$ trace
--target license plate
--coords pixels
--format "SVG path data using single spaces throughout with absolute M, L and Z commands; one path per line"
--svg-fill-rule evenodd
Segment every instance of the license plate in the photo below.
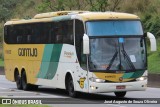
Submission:
M 120 86 L 116 86 L 116 89 L 125 89 L 127 87 L 123 85 Z

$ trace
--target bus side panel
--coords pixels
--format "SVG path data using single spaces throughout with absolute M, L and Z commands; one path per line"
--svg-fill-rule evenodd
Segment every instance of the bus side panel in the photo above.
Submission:
M 20 75 L 22 71 L 23 68 L 27 75 L 27 82 L 33 84 L 35 84 L 37 80 L 37 77 L 36 77 L 39 71 L 43 54 L 44 49 L 44 45 L 42 44 L 35 45 L 31 44 L 21 45 L 23 44 L 13 44 L 9 45 L 4 43 L 4 56 L 5 70 L 5 74 L 7 79 L 11 81 L 14 81 L 14 72 L 17 67 Z
M 14 68 L 11 60 L 5 60 L 5 59 L 4 57 L 5 62 L 4 63 L 4 67 L 6 79 L 11 80 L 9 81 L 14 81 L 14 72 L 12 71 Z
M 71 75 L 74 83 L 74 87 L 76 91 L 87 92 L 88 92 L 88 86 L 87 71 L 86 71 L 81 68 L 79 63 L 78 60 L 76 52 L 75 47 L 71 45 L 64 44 L 62 49 L 59 68 L 58 75 L 59 75 L 58 79 L 59 78 L 58 84 L 61 84 L 60 87 L 61 88 L 65 87 L 65 77 L 67 72 L 69 72 Z
M 87 71 L 82 70 L 80 67 L 76 54 L 75 47 L 72 45 L 67 44 L 63 44 L 62 47 L 56 46 L 51 47 L 49 46 L 50 51 L 49 51 L 42 57 L 44 57 L 46 58 L 42 58 L 43 60 L 41 64 L 40 70 L 37 76 L 38 80 L 36 83 L 38 85 L 42 85 L 59 88 L 63 89 L 67 88 L 65 86 L 65 78 L 67 73 L 70 73 L 72 77 L 74 84 L 76 92 L 77 91 L 88 92 L 87 83 L 88 83 L 87 78 Z M 49 62 L 50 59 L 51 62 Z M 44 52 L 46 52 L 45 50 Z M 46 57 L 44 56 L 48 56 Z M 55 50 L 57 51 L 54 51 Z M 48 63 L 47 61 L 48 60 Z M 44 62 L 45 61 L 47 62 Z

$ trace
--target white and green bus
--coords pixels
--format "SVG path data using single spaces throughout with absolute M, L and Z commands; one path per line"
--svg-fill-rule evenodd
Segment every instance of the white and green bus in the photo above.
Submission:
M 140 19 L 138 16 L 132 14 L 111 12 L 99 12 L 77 11 L 57 11 L 59 12 L 54 12 L 38 14 L 33 19 L 12 20 L 5 23 L 4 28 L 4 52 L 5 70 L 6 78 L 11 81 L 15 81 L 18 89 L 31 90 L 36 88 L 40 85 L 48 86 L 62 89 L 66 89 L 71 97 L 76 97 L 77 92 L 94 93 L 114 92 L 117 97 L 124 97 L 127 91 L 144 91 L 147 87 L 147 78 L 148 74 L 147 69 L 147 58 L 146 37 L 149 37 L 152 52 L 156 50 L 156 40 L 152 33 L 144 33 Z

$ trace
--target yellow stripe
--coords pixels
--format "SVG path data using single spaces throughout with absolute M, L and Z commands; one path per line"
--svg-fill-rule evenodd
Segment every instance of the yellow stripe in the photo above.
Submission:
M 127 79 L 123 79 L 122 81 L 118 80 L 125 74 L 123 73 L 94 73 L 96 76 L 98 78 L 110 81 L 115 82 L 124 82 L 128 81 L 133 80 L 133 78 Z

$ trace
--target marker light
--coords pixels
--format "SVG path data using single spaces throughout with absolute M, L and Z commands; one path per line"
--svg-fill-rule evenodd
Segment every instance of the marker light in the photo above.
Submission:
M 94 90 L 97 88 L 95 86 L 91 86 L 91 89 Z

